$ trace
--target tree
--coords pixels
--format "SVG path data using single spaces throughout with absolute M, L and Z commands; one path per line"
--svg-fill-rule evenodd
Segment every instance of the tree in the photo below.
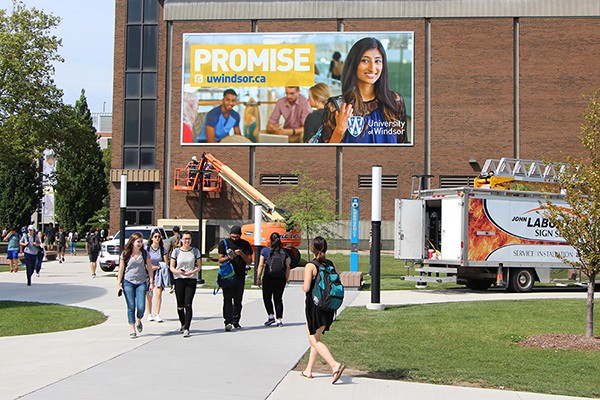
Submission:
M 32 214 L 36 209 L 42 194 L 41 191 L 41 176 L 38 172 L 37 162 L 28 160 L 20 160 L 10 164 L 1 163 L 0 172 L 0 226 L 18 228 L 30 224 Z
M 56 141 L 56 133 L 52 128 L 52 115 L 59 111 L 62 104 L 62 91 L 55 86 L 53 79 L 54 71 L 53 62 L 61 62 L 62 58 L 56 53 L 62 41 L 49 33 L 51 29 L 56 27 L 61 19 L 57 17 L 45 14 L 36 8 L 27 9 L 21 1 L 13 1 L 13 9 L 10 15 L 5 9 L 0 11 L 0 160 L 10 163 L 16 160 L 39 160 L 43 151 L 47 148 L 51 148 Z
M 42 195 L 42 184 L 38 166 L 44 150 L 53 146 L 59 136 L 53 128 L 54 116 L 61 106 L 62 93 L 53 82 L 54 67 L 51 63 L 63 61 L 56 51 L 62 42 L 50 33 L 51 29 L 56 27 L 60 20 L 56 17 L 35 9 L 26 9 L 21 1 L 13 1 L 13 10 L 10 14 L 5 10 L 0 10 L 0 226 L 21 226 L 29 223 Z
M 326 185 L 323 180 L 317 180 L 310 178 L 303 164 L 299 164 L 296 170 L 291 172 L 298 175 L 300 184 L 289 189 L 277 199 L 276 203 L 285 205 L 286 209 L 286 223 L 288 229 L 299 229 L 304 233 L 307 245 L 307 257 L 310 258 L 310 238 L 319 235 L 327 237 L 331 237 L 335 236 L 334 227 L 337 226 L 338 216 L 334 210 L 335 206 L 335 199 L 328 190 L 323 189 Z
M 84 90 L 82 90 L 80 97 L 73 107 L 65 106 L 62 113 L 62 125 L 64 141 L 58 146 L 57 157 L 55 196 L 55 210 L 60 224 L 64 226 L 81 228 L 85 227 L 89 219 L 93 217 L 97 211 L 101 209 L 108 190 L 106 183 L 105 166 L 102 152 L 97 142 L 96 130 L 93 125 Z
M 561 260 L 579 270 L 589 278 L 586 306 L 586 337 L 593 337 L 594 293 L 596 277 L 600 269 L 600 108 L 599 91 L 595 90 L 591 96 L 587 96 L 588 106 L 584 114 L 586 122 L 581 128 L 581 143 L 589 151 L 585 159 L 569 157 L 564 170 L 559 177 L 560 186 L 566 190 L 566 201 L 570 209 L 565 208 L 551 202 L 543 203 L 542 207 L 546 216 L 557 228 L 564 239 L 575 249 L 578 256 L 578 261 L 570 261 L 559 255 Z

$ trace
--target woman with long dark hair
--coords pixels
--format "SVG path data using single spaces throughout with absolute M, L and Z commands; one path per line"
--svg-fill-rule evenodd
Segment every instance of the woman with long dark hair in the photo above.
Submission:
M 145 312 L 145 301 L 147 290 L 152 290 L 154 285 L 154 277 L 151 262 L 144 249 L 144 240 L 141 232 L 134 232 L 129 238 L 121 255 L 119 264 L 118 281 L 119 290 L 124 294 L 127 305 L 127 311 L 128 321 L 132 331 L 129 337 L 136 338 L 138 333 L 141 333 L 143 329 L 142 319 Z
M 268 316 L 268 318 L 264 325 L 269 326 L 275 323 L 279 327 L 283 326 L 283 294 L 287 283 L 289 279 L 291 259 L 287 252 L 283 249 L 279 233 L 273 232 L 270 237 L 270 247 L 265 247 L 261 250 L 257 272 L 257 284 L 262 287 L 263 300 Z
M 160 230 L 154 228 L 146 244 L 146 250 L 150 259 L 154 273 L 154 292 L 148 292 L 147 299 L 147 308 L 150 310 L 149 321 L 164 322 L 159 314 L 161 309 L 162 301 L 162 296 L 164 288 L 171 285 L 170 273 L 169 272 L 167 251 L 164 245 Z
M 313 378 L 312 371 L 319 355 L 328 363 L 332 370 L 333 376 L 332 383 L 336 383 L 341 376 L 345 368 L 345 364 L 336 361 L 326 345 L 321 340 L 321 335 L 328 331 L 333 321 L 335 315 L 335 311 L 324 311 L 315 306 L 312 296 L 312 292 L 318 272 L 317 264 L 329 264 L 335 266 L 331 261 L 326 258 L 327 242 L 323 237 L 318 236 L 313 239 L 311 249 L 314 255 L 314 260 L 306 264 L 304 271 L 303 289 L 306 294 L 305 307 L 306 322 L 309 341 L 311 348 L 308 362 L 305 370 L 301 372 L 301 375 L 307 378 Z
M 192 236 L 191 232 L 186 230 L 181 233 L 181 246 L 173 249 L 171 253 L 170 265 L 170 269 L 174 276 L 174 282 L 178 316 L 181 324 L 180 332 L 186 337 L 190 336 L 189 332 L 193 314 L 192 305 L 196 290 L 197 281 L 196 274 L 201 270 L 201 252 L 196 248 L 191 245 L 192 241 Z
M 406 131 L 406 113 L 404 100 L 401 95 L 391 90 L 388 75 L 387 55 L 383 46 L 379 40 L 370 37 L 361 39 L 352 46 L 345 61 L 342 76 L 342 95 L 330 98 L 325 107 L 323 138 L 325 142 L 334 143 L 377 143 L 384 144 L 405 142 L 407 138 Z

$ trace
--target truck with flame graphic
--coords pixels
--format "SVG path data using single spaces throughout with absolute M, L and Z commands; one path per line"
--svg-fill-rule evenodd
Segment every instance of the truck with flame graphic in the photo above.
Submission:
M 442 282 L 455 281 L 475 290 L 485 290 L 493 285 L 505 287 L 514 292 L 526 292 L 531 290 L 536 282 L 547 283 L 554 282 L 562 285 L 572 283 L 583 285 L 580 274 L 561 260 L 577 260 L 577 252 L 562 237 L 554 225 L 545 217 L 540 205 L 548 200 L 560 206 L 569 208 L 562 194 L 470 187 L 422 190 L 413 191 L 413 199 L 395 199 L 395 257 L 415 266 L 420 275 L 405 277 L 424 285 L 428 282 Z

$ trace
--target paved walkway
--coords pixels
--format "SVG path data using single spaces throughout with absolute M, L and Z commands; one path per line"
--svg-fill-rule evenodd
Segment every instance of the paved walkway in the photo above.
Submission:
M 343 376 L 340 384 L 330 385 L 331 376 L 316 374 L 314 380 L 305 379 L 292 369 L 308 347 L 304 324 L 303 307 L 304 295 L 299 285 L 288 286 L 285 293 L 285 327 L 263 327 L 265 316 L 260 290 L 249 290 L 245 292 L 242 324 L 243 330 L 225 333 L 221 316 L 222 296 L 213 296 L 212 289 L 198 289 L 194 304 L 194 318 L 189 339 L 179 335 L 174 295 L 164 293 L 162 317 L 165 323 L 144 322 L 144 333 L 135 340 L 130 339 L 124 300 L 116 296 L 116 274 L 99 272 L 97 279 L 90 278 L 86 257 L 67 257 L 67 263 L 45 262 L 40 278 L 34 276 L 32 287 L 26 287 L 23 269 L 17 274 L 0 273 L 0 299 L 59 303 L 101 310 L 109 319 L 101 325 L 73 331 L 0 338 L 0 399 L 42 399 L 46 400 L 76 398 L 94 400 L 142 398 L 148 400 L 184 397 L 211 399 L 292 399 L 323 398 L 351 400 L 357 399 L 456 399 L 527 400 L 576 399 L 572 397 L 540 395 L 528 393 L 434 385 Z M 400 304 L 479 300 L 495 300 L 516 297 L 503 292 L 473 293 L 466 291 L 438 292 L 408 291 L 381 292 L 381 301 L 385 304 Z M 361 306 L 370 302 L 370 292 L 351 292 L 347 293 L 345 305 Z M 519 298 L 557 297 L 548 293 L 515 295 Z M 584 292 L 558 294 L 562 297 L 585 298 Z

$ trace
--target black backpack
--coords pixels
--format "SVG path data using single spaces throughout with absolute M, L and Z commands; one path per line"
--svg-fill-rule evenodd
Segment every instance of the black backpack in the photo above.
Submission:
M 90 252 L 99 252 L 101 248 L 100 245 L 100 240 L 98 236 L 94 234 L 89 238 Z
M 271 250 L 269 254 L 269 258 L 267 263 L 268 269 L 268 276 L 275 278 L 281 278 L 285 276 L 286 270 L 286 266 L 285 261 L 287 257 L 287 253 L 282 249 L 277 250 Z

